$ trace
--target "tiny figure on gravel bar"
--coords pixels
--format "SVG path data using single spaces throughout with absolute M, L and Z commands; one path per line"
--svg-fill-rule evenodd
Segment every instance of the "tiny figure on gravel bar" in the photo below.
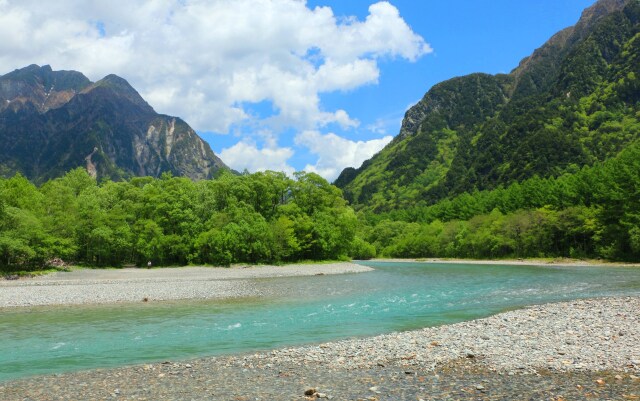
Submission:
M 153 262 L 149 261 L 147 263 L 147 267 L 149 270 L 152 266 L 152 263 Z

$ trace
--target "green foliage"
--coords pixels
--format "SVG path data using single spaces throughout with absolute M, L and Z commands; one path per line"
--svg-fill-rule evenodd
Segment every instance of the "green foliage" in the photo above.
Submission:
M 115 266 L 131 263 L 143 266 L 150 260 L 156 265 L 180 265 L 190 263 L 227 265 L 238 262 L 255 263 L 278 263 L 302 260 L 341 259 L 347 256 L 352 249 L 358 219 L 342 197 L 341 191 L 316 174 L 300 172 L 290 179 L 283 173 L 269 172 L 241 175 L 223 173 L 216 179 L 196 182 L 167 174 L 158 179 L 143 177 L 120 182 L 105 181 L 99 184 L 82 169 L 75 169 L 63 177 L 47 182 L 38 189 L 21 175 L 0 181 L 0 268 L 25 270 L 44 268 L 47 261 L 55 257 L 91 266 Z
M 640 260 L 640 154 L 640 141 L 637 141 L 612 159 L 561 177 L 542 179 L 538 177 L 490 191 L 477 191 L 450 198 L 431 206 L 420 206 L 405 210 L 401 213 L 391 212 L 384 214 L 362 213 L 360 233 L 363 239 L 374 245 L 378 255 L 393 257 L 465 257 L 469 258 L 584 257 L 634 261 Z
M 349 256 L 354 259 L 363 260 L 373 259 L 376 255 L 376 248 L 371 244 L 367 242 L 359 237 L 355 237 L 349 252 Z

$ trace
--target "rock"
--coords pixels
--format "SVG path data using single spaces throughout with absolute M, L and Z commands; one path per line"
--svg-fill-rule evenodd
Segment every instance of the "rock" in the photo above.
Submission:
M 598 386 L 603 386 L 605 385 L 605 381 L 603 379 L 599 378 L 600 379 L 596 379 L 595 381 Z
M 485 388 L 483 385 L 479 384 L 475 386 L 476 390 L 482 391 L 486 389 Z
M 312 396 L 316 394 L 317 392 L 318 391 L 314 388 L 309 388 L 305 390 L 304 393 L 305 396 Z
M 327 394 L 318 392 L 317 394 L 316 392 L 316 397 L 319 398 L 328 398 L 328 395 Z

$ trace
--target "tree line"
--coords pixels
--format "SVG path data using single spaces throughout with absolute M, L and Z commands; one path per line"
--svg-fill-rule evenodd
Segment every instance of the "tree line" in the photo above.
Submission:
M 26 270 L 43 268 L 53 258 L 89 266 L 120 266 L 126 264 L 146 265 L 149 260 L 155 265 L 211 264 L 226 265 L 237 262 L 256 263 L 278 263 L 307 260 L 347 259 L 355 234 L 358 220 L 338 189 L 316 174 L 300 172 L 291 178 L 282 173 L 268 172 L 240 175 L 225 173 L 214 180 L 193 181 L 165 174 L 160 178 L 140 177 L 120 182 L 107 181 L 99 183 L 79 167 L 60 178 L 50 180 L 38 188 L 19 174 L 7 179 L 0 179 L 0 265 L 6 270 Z
M 349 207 L 340 190 L 316 174 L 300 172 L 293 176 L 271 171 L 239 175 L 225 173 L 214 180 L 195 181 L 166 174 L 160 178 L 140 177 L 120 182 L 106 181 L 99 183 L 80 168 L 37 187 L 21 175 L 0 179 L 0 268 L 4 270 L 31 270 L 46 267 L 48 261 L 55 258 L 82 265 L 99 267 L 132 264 L 143 266 L 150 260 L 155 265 L 258 263 L 282 263 L 306 260 L 366 259 L 377 256 L 398 257 L 512 258 L 547 257 L 600 258 L 611 260 L 640 261 L 640 142 L 635 142 L 616 157 L 572 173 L 544 179 L 537 177 L 492 190 L 476 191 L 448 198 L 430 206 L 415 206 L 383 213 L 361 211 L 357 214 Z
M 360 236 L 375 246 L 378 256 L 403 257 L 450 257 L 467 258 L 550 257 L 601 258 L 611 260 L 640 261 L 640 142 L 635 142 L 616 157 L 570 174 L 543 179 L 537 177 L 492 190 L 476 191 L 445 199 L 431 206 L 419 206 L 383 213 L 363 212 L 359 214 L 361 223 Z

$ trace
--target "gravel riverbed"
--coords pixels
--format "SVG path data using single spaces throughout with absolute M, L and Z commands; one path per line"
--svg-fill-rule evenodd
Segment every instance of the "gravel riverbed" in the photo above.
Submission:
M 303 400 L 308 399 L 365 400 L 640 400 L 640 296 L 573 301 L 529 307 L 467 322 L 413 331 L 242 355 L 204 358 L 187 361 L 169 361 L 114 369 L 96 370 L 38 377 L 0 383 L 0 400 Z
M 352 263 L 342 262 L 340 263 L 288 265 L 284 266 L 236 266 L 231 268 L 187 267 L 152 269 L 129 268 L 119 269 L 80 269 L 69 272 L 60 272 L 34 278 L 15 280 L 0 280 L 0 307 L 14 307 L 52 305 L 103 304 L 119 302 L 138 302 L 144 300 L 153 301 L 191 299 L 216 299 L 261 296 L 250 280 L 257 278 L 303 276 L 365 272 L 373 269 Z

